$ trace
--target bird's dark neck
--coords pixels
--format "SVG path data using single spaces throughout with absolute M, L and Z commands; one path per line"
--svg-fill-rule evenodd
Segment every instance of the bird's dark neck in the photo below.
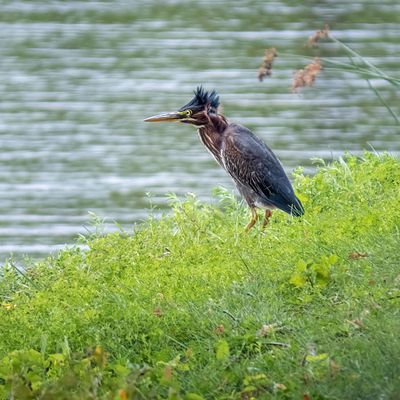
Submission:
M 203 126 L 199 127 L 198 131 L 200 139 L 205 146 L 211 153 L 217 161 L 218 163 L 222 165 L 221 155 L 221 151 L 223 134 L 228 125 L 227 121 L 224 116 L 218 115 L 214 115 L 210 114 L 209 117 L 209 122 Z

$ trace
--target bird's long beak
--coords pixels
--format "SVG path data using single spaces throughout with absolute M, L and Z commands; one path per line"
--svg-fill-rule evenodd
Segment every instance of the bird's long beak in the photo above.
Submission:
M 170 113 L 166 113 L 160 114 L 146 118 L 144 121 L 147 122 L 164 122 L 173 121 L 177 122 L 178 121 L 183 117 L 181 113 L 176 112 L 172 112 Z

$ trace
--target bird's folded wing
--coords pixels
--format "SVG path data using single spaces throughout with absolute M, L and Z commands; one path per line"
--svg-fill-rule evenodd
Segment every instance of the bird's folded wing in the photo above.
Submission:
M 254 192 L 268 203 L 272 204 L 286 212 L 291 213 L 293 209 L 298 207 L 298 201 L 294 193 L 291 185 L 279 161 L 269 148 L 249 131 L 243 127 L 244 131 L 242 135 L 234 135 L 227 140 L 221 154 L 225 168 L 232 177 L 242 185 L 251 188 Z

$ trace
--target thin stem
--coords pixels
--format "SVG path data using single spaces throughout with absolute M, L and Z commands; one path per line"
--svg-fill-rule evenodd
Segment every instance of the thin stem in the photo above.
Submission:
M 374 65 L 367 60 L 354 50 L 347 45 L 342 42 L 334 37 L 330 35 L 329 38 L 334 42 L 338 44 L 346 51 L 359 59 L 366 65 L 370 68 L 376 71 L 379 75 L 386 76 L 386 74 Z
M 342 69 L 334 69 L 328 68 L 331 70 L 335 70 L 342 71 L 344 70 L 348 72 L 362 74 L 369 77 L 373 78 L 382 79 L 387 81 L 395 86 L 400 86 L 400 78 L 396 78 L 382 73 L 374 72 L 369 69 L 361 67 L 355 64 L 351 64 L 338 61 L 334 61 L 330 59 L 326 58 L 320 58 L 323 65 L 333 65 L 338 67 L 342 67 Z M 293 54 L 294 53 L 281 53 L 279 54 L 297 59 L 300 57 L 311 60 L 313 60 L 315 57 L 306 56 Z
M 30 278 L 22 271 L 11 261 L 9 261 L 9 265 L 20 275 L 28 282 L 37 289 L 39 289 L 38 285 Z
M 400 119 L 388 104 L 385 99 L 381 96 L 380 92 L 372 85 L 369 79 L 366 79 L 369 86 L 374 92 L 381 102 L 386 108 L 393 117 L 397 123 L 398 124 L 400 125 Z
M 381 79 L 386 81 L 390 83 L 394 86 L 400 86 L 400 80 L 396 78 L 390 78 L 392 77 L 386 78 L 381 76 L 368 70 L 363 69 L 349 68 L 336 68 L 326 67 L 325 70 L 343 72 L 355 73 L 364 77 L 364 79 L 372 78 L 377 79 Z
M 237 323 L 240 321 L 231 313 L 227 310 L 223 310 L 223 313 L 227 315 L 234 321 Z

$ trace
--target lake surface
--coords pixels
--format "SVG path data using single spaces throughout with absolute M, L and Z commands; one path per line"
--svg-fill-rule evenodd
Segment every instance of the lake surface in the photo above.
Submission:
M 230 120 L 244 124 L 258 134 L 275 150 L 289 173 L 298 165 L 304 166 L 306 172 L 313 172 L 311 157 L 333 159 L 348 151 L 359 154 L 363 149 L 387 150 L 393 153 L 400 152 L 400 130 L 388 112 L 369 89 L 366 82 L 344 73 L 323 71 L 313 88 L 294 94 L 290 89 L 293 71 L 308 63 L 301 55 L 319 55 L 345 61 L 345 54 L 330 43 L 313 50 L 303 46 L 307 38 L 328 23 L 335 35 L 389 74 L 398 75 L 400 60 L 400 5 L 397 0 L 369 1 L 218 1 L 67 1 L 18 1 L 0 1 L 0 262 L 12 254 L 17 261 L 25 256 L 40 257 L 74 241 L 88 223 L 88 210 L 107 220 L 106 230 L 116 229 L 114 220 L 130 231 L 136 222 L 146 218 L 153 206 L 162 211 L 166 206 L 166 193 L 174 192 L 181 196 L 192 191 L 202 199 L 209 200 L 213 186 L 222 185 L 233 189 L 233 185 L 201 145 L 193 127 L 174 124 L 144 124 L 143 118 L 164 111 L 172 111 L 189 101 L 197 84 L 219 91 L 225 114 Z M 272 76 L 263 82 L 256 80 L 265 47 L 276 47 L 279 53 Z M 398 94 L 384 82 L 373 81 L 396 112 L 400 111 Z

